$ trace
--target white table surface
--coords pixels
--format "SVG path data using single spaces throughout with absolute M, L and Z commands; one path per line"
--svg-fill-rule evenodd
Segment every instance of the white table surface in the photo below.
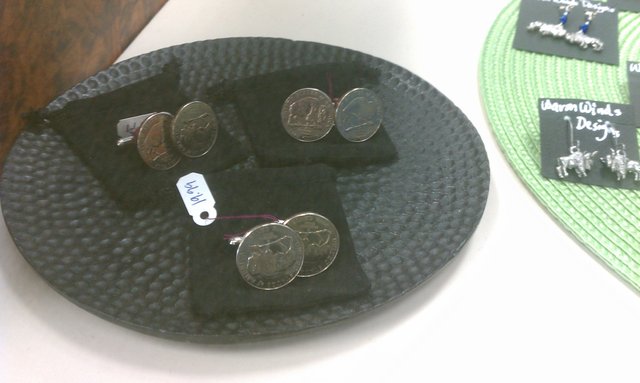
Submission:
M 325 1 L 263 0 L 170 0 L 121 56 L 120 60 L 167 46 L 204 39 L 244 36 L 269 36 L 321 42 L 359 50 L 401 65 L 436 86 L 467 114 L 483 138 L 491 163 L 491 187 L 486 211 L 475 234 L 457 258 L 428 283 L 400 300 L 359 318 L 307 334 L 265 342 L 223 346 L 188 344 L 156 338 L 117 326 L 80 309 L 49 288 L 17 252 L 4 224 L 0 222 L 0 382 L 189 382 L 194 381 L 257 382 L 427 381 L 442 382 L 478 381 L 509 382 L 572 381 L 615 382 L 638 381 L 638 346 L 640 342 L 640 296 L 567 235 L 543 210 L 513 172 L 499 150 L 483 112 L 478 89 L 478 64 L 483 42 L 495 18 L 508 1 L 382 1 L 360 0 Z

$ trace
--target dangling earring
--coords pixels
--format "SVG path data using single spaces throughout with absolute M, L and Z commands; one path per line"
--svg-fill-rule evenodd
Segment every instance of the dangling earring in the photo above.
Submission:
M 587 35 L 590 25 L 596 13 L 592 11 L 586 11 L 585 14 L 585 21 L 580 27 L 578 31 L 573 33 L 566 33 L 565 38 L 569 43 L 577 45 L 584 49 L 591 47 L 594 51 L 600 51 L 604 48 L 604 43 L 600 39 Z
M 562 13 L 560 19 L 560 23 L 556 24 L 551 24 L 539 21 L 532 22 L 527 26 L 527 30 L 534 32 L 537 32 L 543 36 L 551 36 L 556 38 L 560 38 L 564 37 L 567 33 L 565 26 L 567 22 L 569 13 L 576 5 L 566 5 L 559 8 Z
M 601 159 L 601 160 L 612 172 L 616 174 L 617 181 L 625 180 L 627 172 L 633 172 L 635 181 L 640 181 L 640 162 L 628 159 L 625 144 L 619 144 L 618 139 L 620 136 L 620 131 L 616 129 L 608 120 L 604 123 L 609 132 L 611 132 L 614 145 L 610 150 L 610 153 Z
M 593 159 L 597 153 L 597 151 L 584 153 L 580 151 L 580 142 L 577 140 L 574 146 L 573 129 L 573 125 L 570 116 L 564 116 L 564 120 L 568 123 L 570 141 L 569 154 L 568 156 L 559 157 L 557 160 L 557 165 L 556 170 L 559 177 L 563 179 L 567 177 L 569 169 L 574 169 L 578 177 L 585 177 L 593 164 Z

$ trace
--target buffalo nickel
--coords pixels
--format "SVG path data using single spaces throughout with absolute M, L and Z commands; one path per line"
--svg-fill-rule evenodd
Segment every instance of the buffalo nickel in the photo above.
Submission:
M 338 231 L 331 221 L 321 215 L 314 213 L 300 213 L 286 220 L 284 223 L 298 233 L 304 245 L 304 262 L 298 276 L 303 277 L 310 277 L 318 274 L 326 270 L 334 261 L 339 251 L 339 246 L 340 240 Z
M 214 112 L 209 105 L 200 101 L 193 101 L 184 105 L 176 114 L 171 131 L 171 136 L 174 144 L 177 150 L 186 157 L 195 158 L 202 156 L 210 151 L 216 140 L 218 133 L 218 122 Z
M 382 106 L 381 102 L 374 92 L 365 88 L 355 88 L 344 95 L 337 104 L 335 119 L 336 126 L 340 134 L 346 139 L 353 142 L 362 142 L 371 138 L 379 129 L 381 125 L 383 117 Z
M 243 279 L 253 287 L 264 290 L 274 290 L 285 286 L 295 279 L 303 265 L 304 257 L 304 245 L 299 235 L 292 229 L 282 224 L 276 223 L 271 223 L 258 226 L 247 232 L 241 241 L 236 253 L 236 265 Z
M 332 101 L 327 94 L 317 89 L 311 88 L 304 88 L 296 91 L 289 96 L 285 101 L 281 110 L 281 117 L 284 128 L 290 136 L 299 141 L 304 142 L 311 142 L 319 140 L 328 134 L 334 124 L 334 119 L 335 111 Z
M 181 157 L 171 145 L 170 136 L 171 123 L 173 116 L 168 113 L 163 112 L 161 113 L 154 113 L 145 119 L 139 128 L 136 142 L 138 151 L 143 161 L 150 167 L 157 170 L 166 170 L 172 168 L 180 162 Z

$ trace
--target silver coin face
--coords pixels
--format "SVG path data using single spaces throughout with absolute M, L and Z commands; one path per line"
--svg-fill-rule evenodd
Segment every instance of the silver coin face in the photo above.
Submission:
M 295 279 L 303 265 L 304 257 L 304 245 L 298 234 L 292 229 L 284 225 L 276 223 L 269 223 L 257 227 L 246 233 L 239 246 L 236 255 L 236 265 L 243 279 L 252 286 L 264 290 L 274 290 L 285 286 Z
M 219 128 L 217 119 L 214 112 L 208 104 L 198 101 L 193 101 L 184 105 L 176 114 L 171 131 L 171 136 L 176 149 L 182 154 L 187 157 L 194 158 L 202 156 L 209 152 L 215 143 L 218 133 Z
M 303 88 L 292 93 L 285 101 L 281 110 L 281 117 L 284 128 L 290 136 L 299 141 L 304 142 L 311 142 L 319 140 L 328 134 L 334 124 L 334 117 L 335 113 L 332 101 L 325 93 L 317 89 L 311 88 Z
M 180 161 L 181 157 L 170 144 L 170 131 L 173 118 L 171 114 L 162 112 L 153 114 L 144 120 L 139 129 L 136 143 L 138 151 L 143 161 L 150 167 L 157 170 L 167 170 L 177 165 Z
M 353 142 L 362 142 L 371 138 L 379 130 L 383 118 L 382 103 L 374 92 L 365 88 L 355 88 L 344 95 L 340 100 L 337 107 L 335 119 L 337 128 L 340 134 L 346 139 Z
M 325 217 L 315 213 L 301 213 L 286 220 L 284 223 L 298 233 L 304 245 L 304 262 L 298 276 L 303 277 L 310 277 L 318 274 L 326 270 L 334 261 L 339 251 L 339 246 L 340 240 L 338 231 L 331 221 Z

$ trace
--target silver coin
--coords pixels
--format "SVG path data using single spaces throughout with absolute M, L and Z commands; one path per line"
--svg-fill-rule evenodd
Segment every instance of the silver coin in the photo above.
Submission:
M 171 131 L 171 135 L 174 145 L 180 153 L 187 157 L 194 158 L 203 156 L 210 151 L 216 140 L 219 128 L 217 119 L 214 112 L 210 106 L 203 102 L 197 101 L 193 101 L 184 105 L 176 114 Z
M 296 91 L 289 96 L 285 101 L 281 110 L 281 117 L 284 128 L 290 136 L 299 141 L 306 142 L 311 142 L 319 140 L 328 134 L 334 124 L 334 117 L 335 113 L 332 101 L 325 93 L 317 89 L 311 88 L 304 88 Z
M 288 284 L 296 278 L 303 264 L 304 258 L 304 245 L 299 235 L 292 229 L 282 224 L 276 223 L 270 223 L 258 226 L 246 233 L 239 245 L 236 255 L 236 265 L 243 279 L 252 286 L 264 290 L 271 290 L 280 288 Z
M 339 251 L 339 246 L 340 240 L 338 231 L 331 221 L 325 217 L 315 213 L 301 213 L 286 220 L 284 224 L 296 231 L 299 235 L 304 245 L 304 262 L 298 276 L 303 277 L 308 277 L 316 275 L 326 270 L 334 261 Z
M 374 92 L 365 88 L 355 88 L 344 95 L 338 103 L 336 110 L 335 123 L 340 134 L 346 139 L 353 142 L 362 142 L 371 138 L 379 130 L 383 118 L 382 103 Z
M 161 113 L 155 113 L 146 118 L 141 125 L 138 131 L 136 143 L 138 151 L 143 161 L 150 167 L 157 170 L 166 170 L 172 168 L 180 162 L 181 157 L 170 144 L 170 132 L 173 115 L 163 112 Z

